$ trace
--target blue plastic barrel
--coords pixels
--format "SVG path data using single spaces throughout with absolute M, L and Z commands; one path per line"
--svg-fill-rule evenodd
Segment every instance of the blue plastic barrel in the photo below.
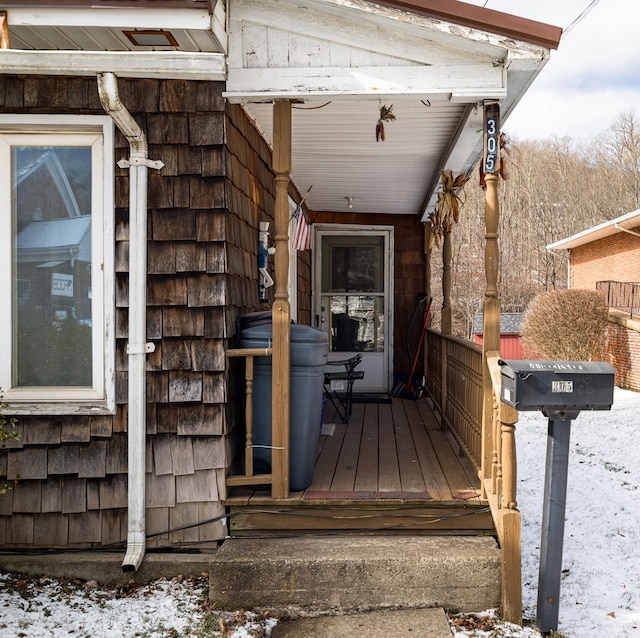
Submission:
M 326 333 L 314 327 L 298 324 L 290 324 L 290 491 L 300 491 L 309 486 L 312 481 L 321 428 L 324 370 L 328 356 L 328 337 Z M 254 470 L 256 474 L 271 473 L 272 418 L 272 357 L 256 357 L 254 364 L 253 409 Z M 264 348 L 272 346 L 272 323 L 250 327 L 241 332 L 240 348 Z

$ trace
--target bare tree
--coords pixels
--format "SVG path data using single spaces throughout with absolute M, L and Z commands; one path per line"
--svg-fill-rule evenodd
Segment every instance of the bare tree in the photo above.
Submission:
M 618 199 L 623 198 L 631 211 L 640 207 L 640 120 L 635 112 L 628 110 L 620 113 L 616 118 L 607 131 L 600 136 L 597 141 L 597 159 L 600 166 L 610 169 L 610 173 L 616 184 L 620 189 L 617 195 Z
M 499 231 L 500 248 L 499 292 L 503 311 L 524 311 L 537 293 L 565 288 L 567 284 L 567 256 L 547 252 L 546 245 L 640 207 L 640 122 L 634 113 L 623 112 L 603 135 L 580 145 L 569 138 L 553 139 L 535 142 L 512 140 L 506 159 L 508 179 L 499 181 L 499 194 L 501 210 Z M 484 256 L 484 193 L 475 178 L 464 186 L 459 223 L 455 225 L 451 236 L 453 249 L 452 280 L 453 329 L 455 334 L 469 338 L 474 314 L 482 309 L 485 287 Z M 437 282 L 441 269 L 436 255 L 432 281 Z

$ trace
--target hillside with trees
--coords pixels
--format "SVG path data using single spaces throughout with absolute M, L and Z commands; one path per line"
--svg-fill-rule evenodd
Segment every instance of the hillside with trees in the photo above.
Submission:
M 546 245 L 626 213 L 640 208 L 640 119 L 635 112 L 627 111 L 621 113 L 603 133 L 587 143 L 579 145 L 569 138 L 532 141 L 509 139 L 505 157 L 507 178 L 499 182 L 500 210 L 500 272 L 499 289 L 502 311 L 507 312 L 523 312 L 537 293 L 564 288 L 567 284 L 567 260 L 564 254 L 552 254 L 545 249 Z M 462 202 L 460 217 L 452 232 L 452 305 L 454 334 L 470 339 L 474 314 L 482 310 L 485 285 L 484 258 L 484 195 L 476 172 L 466 184 L 460 195 Z M 440 251 L 434 246 L 431 281 L 436 326 L 438 322 L 437 310 L 441 307 L 441 277 L 442 267 Z

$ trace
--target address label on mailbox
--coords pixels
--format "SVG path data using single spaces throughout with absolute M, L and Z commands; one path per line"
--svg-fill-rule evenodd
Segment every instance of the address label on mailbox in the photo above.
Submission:
M 573 381 L 552 381 L 552 393 L 573 393 Z

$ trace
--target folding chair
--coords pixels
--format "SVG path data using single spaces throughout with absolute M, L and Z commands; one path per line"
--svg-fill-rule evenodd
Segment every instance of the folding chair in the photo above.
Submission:
M 362 359 L 362 354 L 358 354 L 348 359 L 327 362 L 327 365 L 334 366 L 344 366 L 344 371 L 334 372 L 325 372 L 324 379 L 325 393 L 343 422 L 348 424 L 352 410 L 352 399 L 353 385 L 356 380 L 360 380 L 364 378 L 364 371 L 355 369 L 360 363 Z

